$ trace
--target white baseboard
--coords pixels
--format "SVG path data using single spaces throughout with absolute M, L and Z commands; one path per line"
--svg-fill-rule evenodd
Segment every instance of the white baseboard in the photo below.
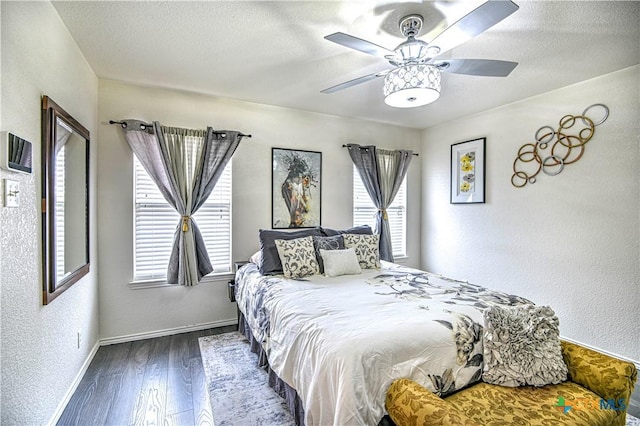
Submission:
M 114 344 L 165 336 L 182 333 L 237 324 L 237 319 L 224 320 L 167 329 L 103 339 L 98 340 L 93 347 L 71 385 L 56 409 L 48 425 L 53 426 L 58 422 L 67 405 L 80 383 L 89 366 L 96 354 L 100 346 L 104 346 Z
M 217 321 L 207 323 L 197 324 L 160 330 L 107 338 L 100 339 L 99 344 L 103 346 L 140 340 L 165 336 L 213 328 L 238 324 L 237 323 L 237 318 Z
M 85 374 L 89 366 L 96 354 L 100 346 L 100 342 L 98 340 L 91 350 L 82 366 L 80 370 L 74 379 L 70 387 L 59 404 L 54 413 L 54 414 L 48 424 L 50 426 L 56 425 L 65 409 L 68 403 L 73 395 Z
M 640 372 L 640 361 L 636 360 L 607 351 L 597 347 L 580 342 L 574 339 L 569 338 L 565 336 L 560 336 L 561 339 L 574 343 L 579 345 L 596 351 L 610 356 L 616 358 L 633 363 L 634 363 L 636 367 Z

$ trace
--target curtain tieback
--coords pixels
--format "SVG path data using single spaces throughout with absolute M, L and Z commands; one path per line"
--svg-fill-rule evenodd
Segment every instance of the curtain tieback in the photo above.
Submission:
M 182 216 L 182 232 L 187 232 L 189 229 L 189 221 L 191 217 L 189 216 Z
M 388 217 L 386 209 L 379 209 L 378 211 L 382 213 L 382 216 L 384 220 L 388 220 Z

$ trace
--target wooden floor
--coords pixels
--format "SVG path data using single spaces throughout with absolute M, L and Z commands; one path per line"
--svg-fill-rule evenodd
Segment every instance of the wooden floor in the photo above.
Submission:
M 224 327 L 106 346 L 100 347 L 83 378 L 64 411 L 57 425 L 214 425 L 205 385 L 205 376 L 198 344 L 198 337 L 235 331 L 237 326 Z

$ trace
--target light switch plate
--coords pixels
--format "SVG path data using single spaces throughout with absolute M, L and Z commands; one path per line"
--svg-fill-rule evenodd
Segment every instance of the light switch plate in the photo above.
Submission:
M 5 207 L 19 207 L 20 198 L 19 197 L 20 190 L 19 189 L 19 182 L 7 179 L 4 179 L 4 203 Z

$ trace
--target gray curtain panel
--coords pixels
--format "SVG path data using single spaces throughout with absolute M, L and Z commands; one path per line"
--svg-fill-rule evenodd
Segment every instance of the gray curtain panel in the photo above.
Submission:
M 175 128 L 162 126 L 157 121 L 150 127 L 137 120 L 126 120 L 124 129 L 125 137 L 131 148 L 166 200 L 180 214 L 181 218 L 174 235 L 174 243 L 167 271 L 167 283 L 188 286 L 196 285 L 202 278 L 213 270 L 201 233 L 192 215 L 197 211 L 210 195 L 225 166 L 235 151 L 241 139 L 239 132 L 230 131 L 216 132 L 210 127 L 205 131 Z
M 413 154 L 412 150 L 388 150 L 378 149 L 374 146 L 362 146 L 355 144 L 347 144 L 348 150 L 352 160 L 374 205 L 379 209 L 376 215 L 376 231 L 380 236 L 380 259 L 393 262 L 394 260 L 388 219 L 386 210 L 393 201 L 407 172 Z

